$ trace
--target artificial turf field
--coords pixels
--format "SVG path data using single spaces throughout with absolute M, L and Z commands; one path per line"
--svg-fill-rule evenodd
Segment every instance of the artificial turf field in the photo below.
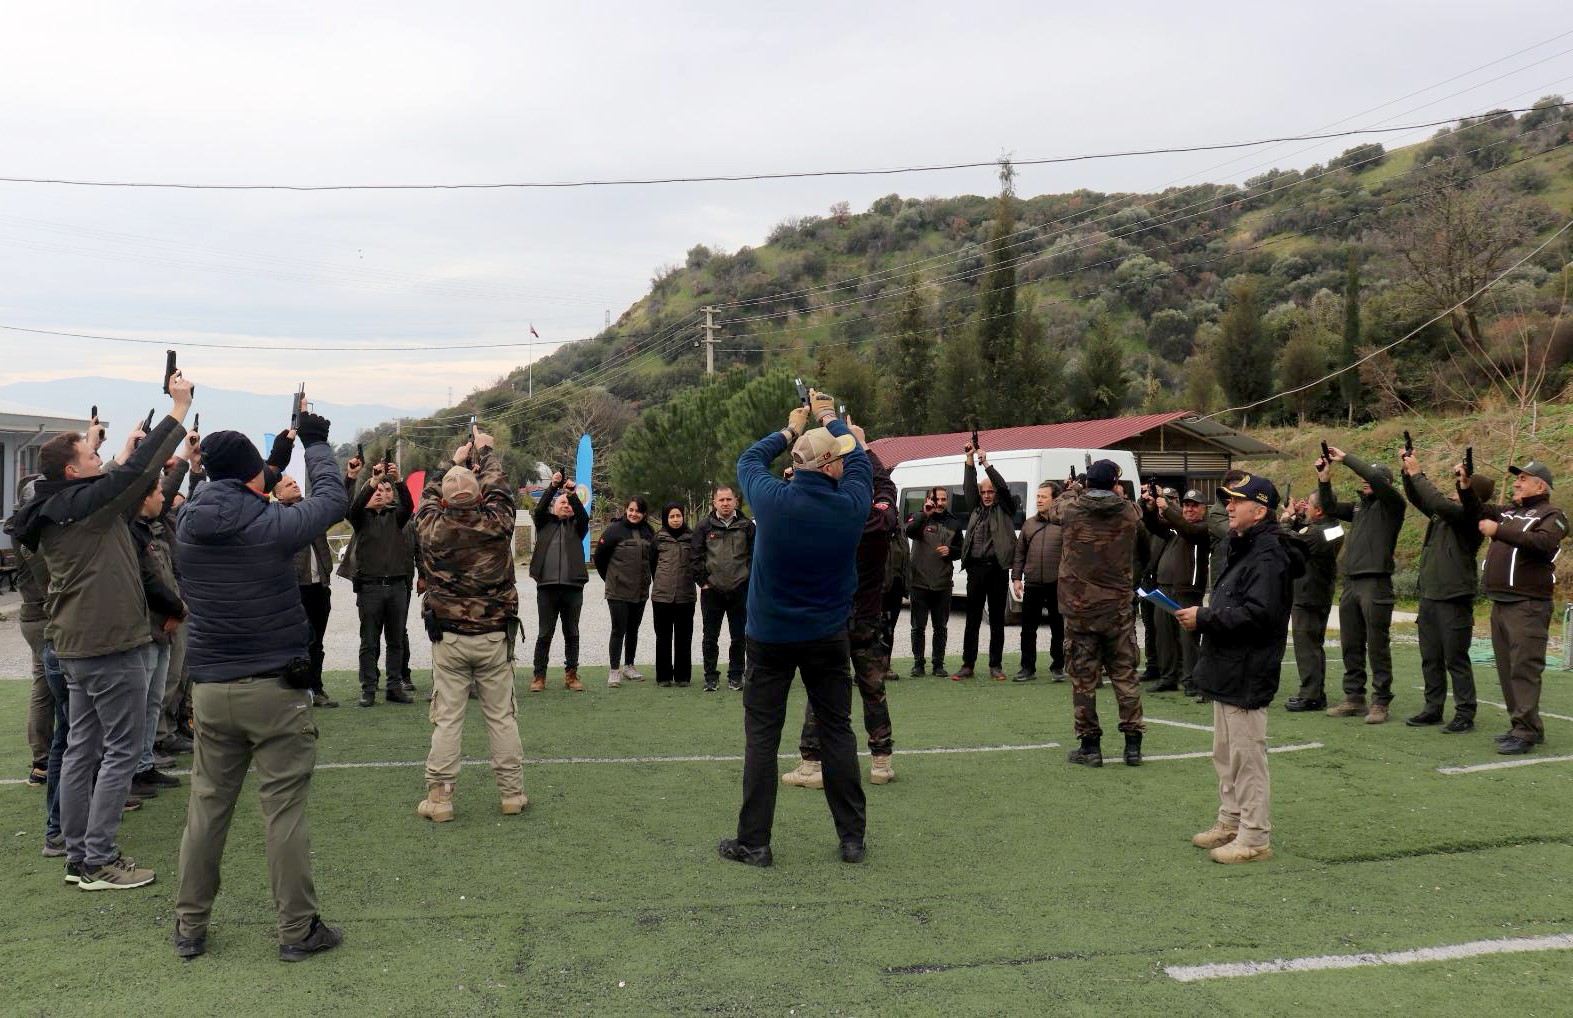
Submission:
M 456 822 L 432 826 L 413 815 L 424 786 L 416 765 L 319 770 L 309 809 L 323 917 L 346 928 L 344 947 L 296 966 L 278 963 L 257 806 L 250 783 L 232 828 L 208 955 L 187 964 L 173 957 L 171 904 L 185 789 L 165 794 L 125 820 L 122 848 L 160 873 L 151 889 L 88 894 L 63 884 L 60 861 L 41 858 L 42 792 L 17 784 L 0 785 L 5 844 L 3 1013 L 23 1015 L 134 1014 L 1040 1014 L 1107 1015 L 1473 1014 L 1495 1006 L 1519 1015 L 1568 1014 L 1573 952 L 1554 951 L 1339 971 L 1300 972 L 1178 983 L 1164 966 L 1377 952 L 1573 932 L 1573 761 L 1449 776 L 1436 767 L 1496 762 L 1491 736 L 1506 727 L 1504 711 L 1482 704 L 1478 731 L 1464 736 L 1272 710 L 1269 743 L 1324 745 L 1271 756 L 1275 861 L 1225 868 L 1187 840 L 1212 822 L 1217 797 L 1208 759 L 1156 760 L 1139 769 L 1070 767 L 1061 748 L 918 756 L 909 750 L 1070 742 L 1069 685 L 922 679 L 891 686 L 898 781 L 869 787 L 869 854 L 863 866 L 842 865 L 821 792 L 781 789 L 770 870 L 719 861 L 714 844 L 734 830 L 741 764 L 727 761 L 526 764 L 527 814 L 501 817 L 489 768 L 467 764 L 458 786 Z M 740 755 L 740 694 L 657 689 L 651 681 L 605 690 L 604 670 L 586 669 L 588 691 L 518 694 L 527 758 Z M 346 671 L 328 681 L 346 707 L 318 712 L 321 763 L 422 761 L 430 729 L 420 706 L 348 707 L 353 677 Z M 23 776 L 26 682 L 0 682 L 0 729 L 8 732 L 0 773 Z M 1151 723 L 1148 756 L 1208 751 L 1208 732 Z M 1397 719 L 1420 705 L 1418 659 L 1413 647 L 1396 647 Z M 1148 718 L 1210 725 L 1211 709 L 1169 694 L 1146 697 Z M 1573 716 L 1573 674 L 1548 671 L 1542 709 Z M 1573 753 L 1573 722 L 1550 720 L 1543 755 Z M 1101 691 L 1106 753 L 1118 757 L 1112 696 Z M 467 757 L 485 756 L 484 728 L 474 712 L 465 733 Z M 1482 697 L 1499 701 L 1492 666 L 1476 666 Z

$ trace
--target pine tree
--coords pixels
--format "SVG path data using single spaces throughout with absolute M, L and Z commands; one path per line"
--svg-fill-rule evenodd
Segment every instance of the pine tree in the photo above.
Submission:
M 1344 325 L 1339 367 L 1347 368 L 1357 360 L 1361 336 L 1360 297 L 1360 264 L 1356 250 L 1352 246 L 1348 251 L 1344 300 L 1345 308 Z M 1349 426 L 1353 427 L 1356 404 L 1362 401 L 1362 383 L 1357 369 L 1344 370 L 1339 377 L 1340 393 L 1347 406 Z
M 883 409 L 881 416 L 885 430 L 894 435 L 913 435 L 926 433 L 932 421 L 932 401 L 935 396 L 935 336 L 928 322 L 925 297 L 915 276 L 906 282 L 909 289 L 902 311 L 897 321 L 895 334 L 882 356 L 883 374 L 886 380 L 882 387 Z
M 1081 363 L 1073 378 L 1070 397 L 1072 411 L 1081 419 L 1101 419 L 1117 416 L 1122 410 L 1130 388 L 1130 380 L 1127 374 L 1124 349 L 1107 316 L 1100 316 L 1089 330 L 1082 344 Z
M 1214 351 L 1214 365 L 1219 383 L 1231 404 L 1244 405 L 1266 398 L 1271 392 L 1274 356 L 1263 329 L 1256 282 L 1248 277 L 1237 279 L 1232 290 L 1232 300 L 1221 321 L 1218 343 Z M 1248 412 L 1242 412 L 1242 422 L 1248 421 Z

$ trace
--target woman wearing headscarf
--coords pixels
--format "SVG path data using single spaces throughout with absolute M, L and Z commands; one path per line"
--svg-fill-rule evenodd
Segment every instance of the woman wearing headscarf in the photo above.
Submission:
M 651 548 L 655 535 L 646 519 L 647 503 L 638 495 L 626 502 L 623 518 L 612 521 L 597 542 L 594 559 L 597 570 L 604 581 L 611 619 L 608 688 L 617 688 L 623 679 L 643 680 L 634 663 L 639 629 L 650 592 L 652 572 Z
M 656 673 L 658 686 L 687 688 L 691 680 L 691 646 L 697 595 L 693 567 L 693 542 L 682 503 L 668 502 L 662 509 L 661 528 L 655 535 L 650 554 L 653 579 L 651 596 L 656 637 Z

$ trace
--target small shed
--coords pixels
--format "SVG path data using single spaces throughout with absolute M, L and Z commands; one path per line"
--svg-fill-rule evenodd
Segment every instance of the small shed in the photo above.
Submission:
M 9 516 L 14 506 L 21 477 L 37 472 L 38 448 L 53 435 L 68 431 L 87 432 L 90 420 L 52 410 L 0 399 L 0 517 Z M 10 539 L 0 532 L 0 548 L 10 548 Z
M 1096 448 L 1125 450 L 1134 454 L 1143 480 L 1151 478 L 1179 489 L 1196 488 L 1209 498 L 1225 474 L 1237 460 L 1278 455 L 1276 449 L 1243 433 L 1189 411 L 1176 411 L 1167 413 L 1014 427 L 980 432 L 980 442 L 986 451 L 1049 448 Z M 966 431 L 938 434 L 879 438 L 869 445 L 888 469 L 905 460 L 957 454 L 972 436 Z

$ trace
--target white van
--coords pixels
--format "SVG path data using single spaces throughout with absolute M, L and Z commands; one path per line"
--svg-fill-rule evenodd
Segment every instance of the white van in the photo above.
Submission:
M 1005 480 L 1018 506 L 1016 524 L 1018 531 L 1026 515 L 1036 511 L 1036 489 L 1043 480 L 1065 481 L 1072 470 L 1082 474 L 1088 461 L 1110 459 L 1120 467 L 1122 480 L 1138 484 L 1138 469 L 1133 453 L 1121 450 L 1087 449 L 1025 449 L 990 451 L 984 445 L 988 460 Z M 965 522 L 973 507 L 967 503 L 964 492 L 964 455 L 959 454 L 907 460 L 894 467 L 891 473 L 897 492 L 903 522 L 916 513 L 921 513 L 926 495 L 936 486 L 943 486 L 949 491 L 949 509 Z M 964 595 L 965 579 L 957 561 L 953 588 L 958 595 Z

